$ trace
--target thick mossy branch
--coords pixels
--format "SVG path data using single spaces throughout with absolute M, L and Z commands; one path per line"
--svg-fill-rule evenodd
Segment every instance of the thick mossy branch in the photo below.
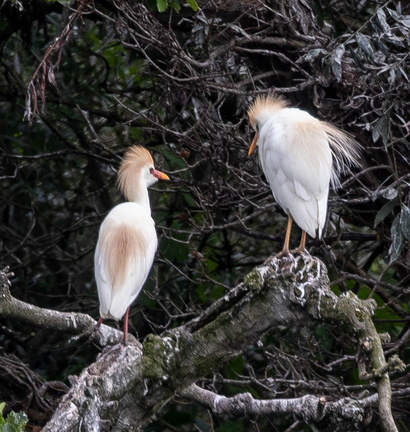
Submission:
M 99 359 L 83 371 L 61 403 L 44 431 L 77 431 L 81 423 L 83 431 L 116 430 L 123 431 L 139 430 L 148 424 L 169 400 L 204 376 L 208 376 L 223 364 L 244 351 L 267 332 L 277 326 L 297 327 L 301 322 L 310 323 L 322 321 L 336 325 L 347 333 L 355 335 L 359 342 L 358 364 L 363 378 L 376 380 L 378 384 L 378 401 L 386 432 L 396 431 L 390 408 L 391 389 L 380 338 L 371 320 L 375 305 L 373 301 L 362 301 L 352 294 L 337 296 L 330 291 L 326 268 L 318 259 L 308 256 L 271 258 L 247 275 L 244 281 L 216 302 L 200 316 L 180 327 L 170 330 L 159 336 L 149 335 L 142 345 L 133 341 L 126 347 L 116 346 L 105 349 Z M 29 322 L 41 327 L 45 319 L 50 319 L 46 328 L 52 327 L 54 321 L 56 330 L 81 334 L 89 324 L 84 322 L 84 327 L 73 325 L 67 314 L 36 308 L 34 313 L 45 316 Z M 0 304 L 0 314 L 28 323 L 27 305 L 13 298 L 3 280 L 3 295 Z M 344 416 L 343 404 L 333 403 L 327 407 L 327 399 L 312 398 L 315 404 L 319 403 L 309 418 L 309 422 L 316 423 Z M 355 424 L 361 413 L 349 419 Z M 400 363 L 396 358 L 393 366 L 397 368 Z
M 377 304 L 374 300 L 361 300 L 351 292 L 338 296 L 331 292 L 327 283 L 312 283 L 312 281 L 319 282 L 321 273 L 323 278 L 326 273 L 323 263 L 313 257 L 300 256 L 296 258 L 289 256 L 279 260 L 275 258 L 267 260 L 271 268 L 276 270 L 274 278 L 285 279 L 289 280 L 290 297 L 294 303 L 305 306 L 310 318 L 336 325 L 343 331 L 357 336 L 360 342 L 359 352 L 362 353 L 365 346 L 366 356 L 360 356 L 358 361 L 360 376 L 363 380 L 375 379 L 378 385 L 379 405 L 379 411 L 385 431 L 393 432 L 397 430 L 391 411 L 391 389 L 389 377 L 387 373 L 388 365 L 385 359 L 381 339 L 371 319 Z M 260 267 L 254 270 L 262 275 L 265 275 L 265 267 Z M 264 282 L 269 285 L 269 279 Z

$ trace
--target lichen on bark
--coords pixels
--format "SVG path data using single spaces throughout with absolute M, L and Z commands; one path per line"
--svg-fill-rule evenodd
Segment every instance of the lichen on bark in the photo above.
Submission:
M 84 431 L 115 430 L 138 430 L 148 425 L 167 402 L 202 378 L 211 374 L 232 358 L 240 354 L 269 331 L 278 326 L 290 327 L 299 326 L 301 321 L 307 324 L 323 322 L 337 326 L 353 336 L 358 346 L 357 364 L 362 380 L 376 380 L 378 388 L 378 397 L 363 401 L 341 400 L 335 402 L 313 396 L 311 401 L 315 409 L 308 413 L 303 409 L 304 400 L 282 400 L 254 401 L 248 398 L 254 409 L 279 410 L 285 415 L 290 405 L 295 407 L 294 415 L 317 424 L 327 420 L 349 419 L 355 426 L 363 414 L 363 407 L 378 400 L 380 414 L 386 432 L 397 431 L 391 413 L 391 391 L 388 373 L 390 367 L 396 370 L 404 366 L 396 356 L 386 363 L 381 340 L 372 321 L 375 305 L 374 301 L 361 300 L 352 293 L 337 296 L 330 289 L 326 267 L 321 261 L 306 254 L 295 257 L 269 258 L 264 264 L 254 269 L 245 279 L 196 318 L 185 324 L 158 335 L 148 335 L 142 345 L 131 337 L 128 347 L 115 346 L 106 348 L 97 360 L 72 382 L 72 388 L 63 398 L 53 417 L 45 427 L 45 431 L 75 431 L 81 423 Z M 26 316 L 27 305 L 10 296 L 7 283 L 2 283 L 3 294 L 0 315 L 10 316 L 10 310 L 17 320 L 41 326 L 42 321 L 35 318 L 40 315 L 56 319 L 56 329 L 61 330 L 61 325 L 67 325 L 66 331 L 82 334 L 89 325 L 86 320 L 83 326 L 73 327 L 65 318 L 67 314 L 36 308 L 36 315 Z M 93 331 L 93 340 L 108 341 L 105 336 Z M 49 320 L 47 328 L 52 325 Z

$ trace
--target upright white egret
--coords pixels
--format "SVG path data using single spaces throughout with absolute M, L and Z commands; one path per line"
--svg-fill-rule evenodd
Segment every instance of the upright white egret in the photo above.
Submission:
M 270 95 L 257 98 L 248 110 L 249 121 L 256 133 L 248 152 L 249 156 L 257 145 L 259 149 L 259 157 L 262 168 L 276 200 L 288 216 L 288 221 L 283 249 L 279 255 L 288 254 L 293 219 L 302 230 L 301 242 L 295 252 L 305 253 L 306 233 L 313 237 L 321 237 L 326 218 L 329 184 L 335 186 L 339 184 L 339 174 L 345 171 L 348 165 L 354 164 L 358 165 L 359 151 L 360 145 L 351 137 L 331 124 L 318 120 L 305 111 L 295 108 L 289 108 L 286 100 L 280 96 Z
M 129 308 L 138 295 L 148 275 L 152 265 L 158 242 L 154 222 L 151 216 L 150 202 L 147 188 L 155 183 L 158 179 L 169 180 L 168 176 L 154 168 L 154 162 L 149 152 L 141 146 L 132 146 L 127 151 L 120 166 L 118 176 L 118 185 L 128 202 L 117 205 L 108 214 L 101 225 L 94 258 L 95 275 L 100 305 L 100 318 L 97 324 L 98 328 L 104 319 L 108 318 L 119 321 L 124 316 L 124 334 L 123 343 L 127 344 Z

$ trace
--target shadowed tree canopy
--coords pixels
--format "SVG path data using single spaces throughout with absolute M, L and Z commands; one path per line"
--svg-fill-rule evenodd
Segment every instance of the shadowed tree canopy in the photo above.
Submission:
M 6 402 L 6 411 L 26 412 L 30 426 L 51 430 L 241 431 L 328 430 L 407 431 L 409 422 L 409 274 L 410 205 L 409 201 L 410 7 L 397 1 L 221 1 L 184 3 L 162 0 L 143 2 L 79 0 L 70 5 L 58 2 L 5 0 L 0 10 L 0 271 L 1 298 L 0 303 L 0 402 Z M 295 106 L 353 135 L 363 147 L 359 166 L 343 177 L 341 187 L 330 192 L 327 223 L 321 241 L 308 237 L 307 248 L 312 256 L 272 258 L 282 247 L 287 217 L 275 201 L 255 155 L 246 155 L 254 134 L 245 113 L 256 96 L 275 91 Z M 137 143 L 147 148 L 172 181 L 151 187 L 150 198 L 160 244 L 151 274 L 130 314 L 130 345 L 120 350 L 121 334 L 111 322 L 94 332 L 99 307 L 93 271 L 93 256 L 100 223 L 111 208 L 123 200 L 116 187 L 117 168 L 126 148 Z M 300 231 L 295 226 L 291 248 L 298 245 Z

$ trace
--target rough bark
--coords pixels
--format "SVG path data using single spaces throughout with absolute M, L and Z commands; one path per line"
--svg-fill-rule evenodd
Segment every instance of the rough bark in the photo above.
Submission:
M 210 405 L 217 412 L 222 412 L 221 398 L 210 404 L 208 395 L 191 386 L 199 379 L 218 369 L 220 365 L 243 351 L 267 332 L 278 325 L 295 326 L 301 322 L 310 323 L 322 321 L 336 324 L 344 331 L 356 336 L 359 340 L 360 368 L 363 379 L 374 379 L 378 385 L 378 392 L 361 402 L 344 399 L 330 403 L 324 398 L 310 397 L 281 401 L 254 401 L 246 394 L 237 397 L 243 406 L 252 407 L 252 413 L 292 413 L 306 422 L 313 423 L 347 421 L 353 426 L 360 423 L 366 406 L 374 404 L 378 401 L 385 431 L 397 431 L 390 409 L 391 395 L 387 364 L 384 357 L 380 339 L 370 319 L 376 304 L 372 300 L 364 301 L 351 294 L 338 297 L 330 291 L 326 268 L 320 260 L 307 256 L 271 258 L 248 274 L 243 281 L 198 317 L 184 325 L 166 332 L 160 336 L 149 335 L 141 345 L 135 341 L 124 347 L 120 345 L 106 347 L 100 357 L 72 382 L 72 388 L 64 397 L 44 431 L 103 431 L 108 430 L 123 431 L 140 430 L 152 421 L 163 406 L 177 393 L 198 401 L 203 397 L 202 403 Z M 33 324 L 62 331 L 83 333 L 90 330 L 92 319 L 80 326 L 82 315 L 64 314 L 31 307 L 35 314 L 27 315 L 28 305 L 13 298 L 8 291 L 8 280 L 3 272 L 0 316 L 10 316 L 27 323 L 31 315 Z M 101 332 L 91 331 L 93 339 L 107 344 L 105 325 Z M 395 359 L 394 366 L 401 367 L 400 362 Z
M 291 414 L 298 418 L 302 419 L 307 423 L 313 423 L 318 424 L 323 420 L 327 425 L 340 423 L 346 421 L 359 424 L 363 419 L 364 408 L 370 404 L 375 404 L 377 401 L 377 395 L 373 395 L 369 398 L 361 400 L 357 400 L 347 397 L 334 402 L 327 400 L 324 396 L 319 397 L 311 395 L 307 395 L 299 398 L 285 399 L 255 400 L 250 393 L 242 393 L 230 398 L 218 395 L 212 392 L 192 384 L 180 394 L 187 398 L 198 402 L 207 406 L 216 413 L 227 415 L 232 417 L 242 415 L 254 416 L 264 414 L 272 414 L 276 415 Z

